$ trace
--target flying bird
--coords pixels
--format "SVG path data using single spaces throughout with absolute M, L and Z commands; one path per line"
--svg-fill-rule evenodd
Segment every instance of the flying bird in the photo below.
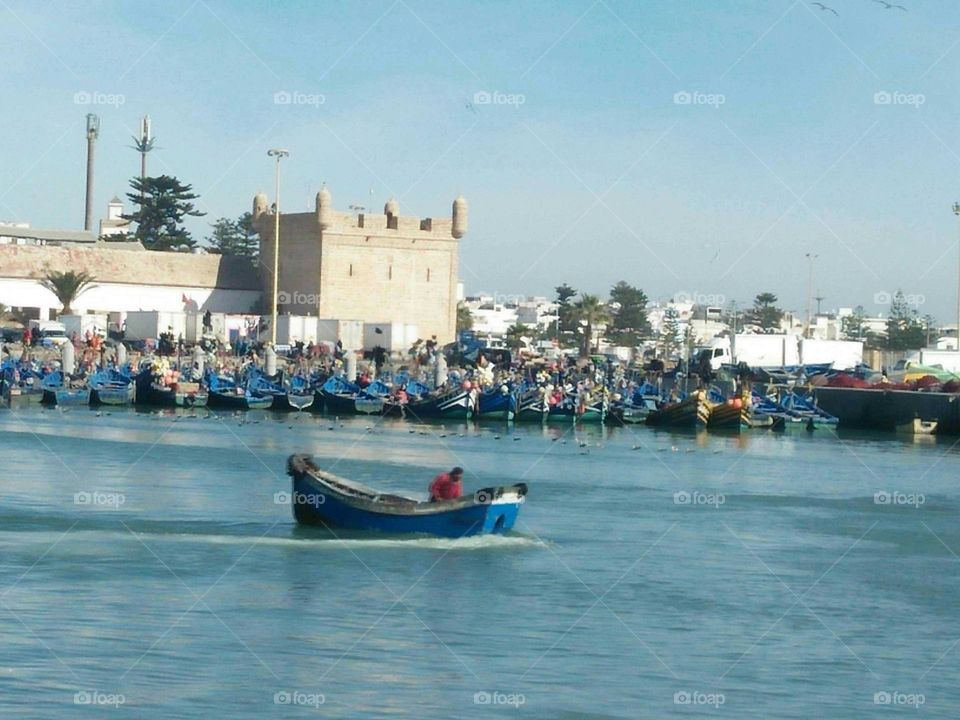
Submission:
M 823 4 L 819 2 L 814 2 L 810 4 L 818 7 L 822 10 L 832 12 L 835 16 L 839 16 L 836 10 Z
M 905 12 L 909 11 L 903 6 L 891 3 L 886 0 L 872 0 L 884 6 L 887 10 L 896 8 Z

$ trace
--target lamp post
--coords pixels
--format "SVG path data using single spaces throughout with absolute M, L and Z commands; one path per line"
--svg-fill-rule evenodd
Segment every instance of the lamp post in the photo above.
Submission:
M 268 150 L 267 155 L 276 159 L 275 174 L 275 203 L 274 212 L 275 216 L 274 233 L 272 311 L 271 334 L 271 344 L 276 345 L 278 314 L 278 277 L 280 221 L 280 162 L 281 158 L 289 156 L 289 152 L 285 149 L 276 148 Z
M 960 265 L 958 265 L 958 278 L 957 301 L 957 330 L 956 334 L 957 344 L 957 350 L 960 351 Z M 956 216 L 960 217 L 960 203 L 955 202 L 953 205 L 953 211 Z

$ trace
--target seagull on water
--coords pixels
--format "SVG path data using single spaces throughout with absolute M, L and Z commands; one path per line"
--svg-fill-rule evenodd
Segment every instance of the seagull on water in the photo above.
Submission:
M 826 11 L 832 12 L 835 16 L 839 16 L 836 10 L 823 4 L 819 2 L 812 2 L 811 5 L 819 7 L 821 10 Z

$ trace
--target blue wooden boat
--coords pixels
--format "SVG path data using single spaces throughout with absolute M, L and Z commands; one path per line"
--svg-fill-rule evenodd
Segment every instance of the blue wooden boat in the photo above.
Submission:
M 408 403 L 404 411 L 404 416 L 418 419 L 439 418 L 464 419 L 468 418 L 470 403 L 470 392 L 462 387 L 456 386 L 451 389 L 444 389 L 432 392 Z
M 306 455 L 293 455 L 288 459 L 287 472 L 292 478 L 291 502 L 295 519 L 300 523 L 341 529 L 393 533 L 413 533 L 455 538 L 475 535 L 504 533 L 513 528 L 527 492 L 526 484 L 483 489 L 459 499 L 431 502 L 381 492 L 322 470 Z
M 248 387 L 254 395 L 268 395 L 272 398 L 271 409 L 284 411 L 293 410 L 305 410 L 314 404 L 314 392 L 307 379 L 297 376 L 292 378 L 290 382 L 284 382 L 281 373 L 272 378 L 256 369 L 249 374 Z
M 124 373 L 112 368 L 108 368 L 97 372 L 90 376 L 88 384 L 91 391 L 90 400 L 91 404 L 118 405 L 128 405 L 133 403 L 136 385 L 132 378 Z
M 270 409 L 274 400 L 273 396 L 266 394 L 259 394 L 253 391 L 246 385 L 237 385 L 234 380 L 211 372 L 207 376 L 206 380 L 208 388 L 208 405 L 213 408 L 240 410 Z
M 89 405 L 91 391 L 89 385 L 79 376 L 65 377 L 62 371 L 58 370 L 49 374 L 43 379 L 42 384 L 44 395 L 43 402 L 59 406 L 82 405 Z
M 31 364 L 17 365 L 8 361 L 0 369 L 0 399 L 5 404 L 11 407 L 30 404 L 37 404 L 42 401 L 44 393 L 42 386 L 43 375 Z
M 490 388 L 480 393 L 476 399 L 474 418 L 479 419 L 513 420 L 517 409 L 517 399 L 515 394 L 506 386 Z
M 379 414 L 384 411 L 385 398 L 366 393 L 357 385 L 340 376 L 333 376 L 328 379 L 319 390 L 327 414 L 341 415 L 352 414 Z

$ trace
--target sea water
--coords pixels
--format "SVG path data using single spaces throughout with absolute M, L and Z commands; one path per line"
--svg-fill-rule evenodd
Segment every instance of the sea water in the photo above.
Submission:
M 449 423 L 425 425 L 375 418 L 328 418 L 304 414 L 177 412 L 34 408 L 0 412 L 0 716 L 22 718 L 108 717 L 113 718 L 627 718 L 681 716 L 753 718 L 861 718 L 877 714 L 953 718 L 960 714 L 960 489 L 960 452 L 951 440 L 796 430 L 727 436 L 619 428 Z M 524 482 L 531 488 L 514 534 L 457 540 L 340 534 L 294 525 L 284 460 L 292 452 L 309 452 L 325 469 L 393 492 L 422 494 L 434 474 L 461 464 L 468 488 Z

